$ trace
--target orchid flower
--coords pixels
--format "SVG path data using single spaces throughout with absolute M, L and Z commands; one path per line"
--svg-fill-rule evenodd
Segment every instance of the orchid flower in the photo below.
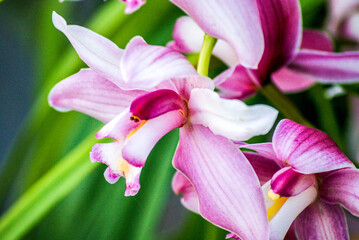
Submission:
M 126 178 L 126 195 L 135 195 L 140 188 L 139 179 L 141 171 L 150 152 L 159 139 L 173 129 L 180 128 L 180 138 L 173 162 L 174 166 L 187 177 L 204 197 L 199 199 L 207 204 L 201 209 L 204 216 L 214 221 L 218 217 L 212 213 L 213 208 L 228 214 L 226 228 L 248 239 L 261 239 L 268 235 L 268 226 L 259 183 L 254 171 L 244 156 L 228 138 L 235 140 L 246 140 L 256 135 L 268 133 L 276 118 L 278 112 L 270 106 L 256 105 L 249 107 L 239 100 L 222 99 L 214 91 L 214 84 L 209 78 L 199 75 L 183 55 L 168 48 L 148 45 L 139 37 L 133 38 L 123 51 L 107 39 L 83 27 L 66 24 L 64 19 L 54 12 L 53 17 L 54 25 L 66 35 L 82 59 L 90 68 L 84 69 L 57 84 L 49 94 L 49 104 L 60 111 L 76 110 L 94 117 L 107 124 L 96 134 L 96 138 L 112 138 L 115 142 L 94 144 L 90 156 L 91 160 L 104 163 L 108 166 L 105 172 L 105 177 L 109 183 L 114 183 L 122 176 Z M 238 192 L 232 192 L 228 184 L 236 180 Z M 228 220 L 231 215 L 236 215 L 237 222 L 233 223 Z M 226 202 L 233 207 L 224 206 L 222 202 Z M 257 209 L 263 209 L 260 214 Z M 219 194 L 212 189 L 219 190 Z M 245 214 L 239 217 L 239 213 Z
M 237 42 L 228 40 L 228 37 L 219 29 L 230 29 L 249 23 L 242 19 L 233 19 L 212 24 L 204 25 L 202 22 L 208 19 L 204 12 L 209 10 L 201 4 L 189 3 L 189 0 L 173 0 L 174 3 L 188 13 L 193 18 L 183 17 L 176 22 L 174 30 L 174 41 L 169 44 L 171 48 L 185 53 L 200 52 L 200 42 L 205 32 L 220 39 L 212 52 L 230 67 L 215 79 L 215 85 L 221 92 L 221 97 L 242 99 L 251 95 L 271 80 L 283 91 L 293 92 L 305 89 L 317 82 L 326 83 L 350 83 L 359 81 L 359 69 L 357 65 L 359 58 L 359 52 L 333 53 L 331 41 L 327 36 L 315 31 L 302 31 L 301 15 L 299 1 L 295 0 L 283 0 L 273 1 L 261 0 L 257 1 L 262 30 L 264 35 L 264 52 L 259 62 L 258 69 L 254 70 L 243 64 L 238 64 L 240 57 L 236 54 Z M 215 9 L 223 15 L 237 10 L 230 4 L 221 4 L 219 10 L 208 4 L 208 8 Z M 241 41 L 253 41 L 248 36 Z M 248 13 L 253 15 L 255 11 L 251 9 Z
M 327 26 L 330 32 L 335 36 L 353 40 L 354 41 L 359 43 L 359 10 L 358 12 L 359 4 L 359 0 L 331 0 L 329 7 L 329 17 L 328 21 Z
M 355 215 L 359 217 L 359 171 L 341 151 L 327 134 L 319 130 L 307 127 L 286 119 L 277 124 L 273 137 L 273 142 L 247 145 L 240 145 L 240 147 L 250 149 L 257 152 L 245 152 L 245 156 L 251 163 L 258 176 L 261 183 L 267 211 L 270 228 L 270 239 L 283 239 L 292 224 L 296 235 L 299 239 L 348 239 L 346 221 L 341 205 Z M 187 179 L 177 172 L 172 182 L 175 193 L 183 193 L 182 204 L 192 211 L 198 212 L 198 199 L 200 195 Z M 227 237 L 238 238 L 238 234 L 234 232 Z

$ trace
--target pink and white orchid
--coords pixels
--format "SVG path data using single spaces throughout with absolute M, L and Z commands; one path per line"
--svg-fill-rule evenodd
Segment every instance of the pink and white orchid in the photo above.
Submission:
M 317 82 L 326 83 L 350 83 L 359 81 L 359 69 L 357 65 L 359 58 L 359 52 L 333 53 L 331 41 L 327 36 L 315 31 L 302 31 L 302 25 L 299 1 L 295 0 L 285 0 L 273 1 L 261 0 L 257 1 L 262 30 L 264 37 L 264 51 L 259 62 L 258 69 L 251 69 L 240 61 L 240 55 L 235 54 L 238 42 L 228 40 L 228 38 L 220 29 L 229 29 L 249 23 L 242 19 L 233 18 L 229 21 L 215 22 L 215 24 L 203 24 L 202 21 L 207 22 L 205 16 L 206 8 L 199 4 L 190 3 L 184 0 L 173 0 L 173 2 L 188 13 L 193 18 L 183 17 L 176 22 L 174 30 L 174 41 L 169 44 L 170 48 L 186 53 L 199 52 L 201 46 L 200 42 L 205 32 L 219 38 L 218 42 L 212 53 L 224 61 L 230 68 L 218 76 L 215 80 L 216 87 L 221 90 L 221 97 L 243 99 L 253 94 L 262 86 L 271 80 L 283 91 L 293 92 L 305 89 Z M 237 10 L 233 7 L 234 3 L 228 4 L 221 3 L 219 10 L 220 17 Z M 262 45 L 245 35 L 243 41 L 252 41 L 261 49 Z M 248 13 L 256 17 L 256 13 L 252 8 Z M 256 1 L 251 1 L 254 8 Z M 247 1 L 236 1 L 240 2 L 247 3 Z M 253 24 L 255 30 L 257 25 Z
M 95 144 L 90 155 L 92 161 L 104 162 L 108 167 L 104 176 L 110 183 L 114 183 L 122 176 L 126 178 L 127 189 L 125 195 L 135 195 L 140 188 L 139 177 L 148 155 L 159 139 L 174 128 L 180 128 L 180 138 L 173 162 L 175 167 L 185 175 L 202 195 L 198 200 L 206 203 L 201 209 L 204 216 L 215 221 L 217 215 L 212 213 L 213 208 L 230 217 L 221 219 L 227 222 L 226 228 L 247 239 L 264 239 L 268 234 L 268 226 L 260 186 L 254 171 L 244 156 L 228 138 L 239 141 L 247 140 L 253 136 L 268 133 L 276 118 L 278 112 L 270 106 L 256 105 L 249 107 L 239 100 L 222 99 L 214 91 L 213 82 L 208 78 L 199 75 L 185 57 L 176 51 L 163 47 L 147 45 L 141 37 L 134 37 L 123 51 L 107 39 L 83 27 L 66 24 L 64 19 L 54 12 L 53 17 L 54 25 L 66 35 L 82 59 L 90 68 L 84 69 L 57 84 L 52 90 L 49 96 L 50 105 L 61 111 L 76 110 L 94 117 L 107 124 L 96 134 L 97 138 L 113 138 L 115 142 Z M 237 192 L 228 187 L 233 180 L 237 183 Z M 235 223 L 230 222 L 231 215 L 238 216 Z
M 296 235 L 298 239 L 348 239 L 346 221 L 341 205 L 355 215 L 359 216 L 359 171 L 341 151 L 327 134 L 319 130 L 307 127 L 288 120 L 282 120 L 275 130 L 272 143 L 250 144 L 239 145 L 240 147 L 257 151 L 255 152 L 244 152 L 257 174 L 261 183 L 267 211 L 270 229 L 270 239 L 283 239 L 292 224 Z M 190 210 L 198 213 L 198 199 L 201 193 L 197 191 L 185 177 L 177 173 L 173 180 L 173 188 L 175 192 L 183 194 L 182 203 Z M 228 236 L 238 238 L 238 234 L 234 232 Z
M 349 39 L 359 43 L 359 0 L 331 0 L 329 7 L 329 16 L 327 25 L 329 31 L 335 36 L 341 38 Z

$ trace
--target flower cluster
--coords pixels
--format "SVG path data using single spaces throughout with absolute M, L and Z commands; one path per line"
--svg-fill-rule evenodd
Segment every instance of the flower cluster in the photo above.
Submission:
M 201 215 L 210 222 L 232 233 L 227 236 L 239 239 L 282 239 L 286 236 L 301 239 L 348 239 L 346 222 L 342 207 L 359 217 L 359 172 L 329 136 L 320 130 L 286 119 L 279 122 L 275 129 L 271 143 L 248 144 L 243 142 L 255 136 L 267 134 L 275 123 L 278 111 L 272 107 L 261 104 L 249 106 L 242 101 L 272 82 L 283 92 L 303 91 L 318 82 L 344 84 L 359 82 L 359 52 L 334 53 L 331 39 L 321 31 L 303 30 L 299 0 L 240 0 L 230 0 L 223 2 L 212 0 L 170 0 L 189 15 L 178 19 L 175 25 L 173 34 L 174 40 L 165 47 L 149 45 L 141 36 L 133 37 L 124 50 L 119 48 L 114 43 L 90 30 L 76 25 L 68 25 L 64 19 L 54 12 L 53 21 L 56 28 L 66 35 L 80 57 L 88 67 L 58 83 L 49 94 L 49 104 L 60 111 L 77 110 L 106 123 L 95 136 L 99 139 L 112 138 L 112 142 L 95 144 L 90 154 L 91 161 L 106 164 L 105 178 L 110 183 L 114 183 L 121 177 L 126 178 L 126 196 L 136 195 L 140 188 L 140 175 L 149 154 L 157 142 L 166 134 L 176 128 L 180 129 L 179 141 L 172 163 L 177 171 L 173 179 L 172 186 L 175 193 L 184 195 L 181 200 L 186 208 Z M 201 52 L 200 57 L 211 52 L 210 48 L 205 52 L 204 36 L 218 39 L 212 53 L 229 67 L 212 80 L 196 70 L 183 54 Z M 127 5 L 127 12 L 133 12 L 146 1 L 125 1 Z

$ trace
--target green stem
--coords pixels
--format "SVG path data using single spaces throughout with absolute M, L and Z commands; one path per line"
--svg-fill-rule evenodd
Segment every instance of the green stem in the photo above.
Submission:
M 314 127 L 311 123 L 304 118 L 299 111 L 295 106 L 290 100 L 290 99 L 283 94 L 274 84 L 270 83 L 269 83 L 260 89 L 263 94 L 268 100 L 272 102 L 277 109 L 287 118 L 292 120 L 300 124 L 306 125 L 306 126 L 310 127 Z
M 11 208 L 0 218 L 0 235 L 4 239 L 12 240 L 13 239 L 19 239 L 33 226 L 57 203 L 61 200 L 88 176 L 93 171 L 97 165 L 89 163 L 88 154 L 91 147 L 96 141 L 92 134 L 72 151 L 68 154 L 43 177 L 39 180 L 13 204 Z
M 212 51 L 216 43 L 217 39 L 207 34 L 205 34 L 204 39 L 200 53 L 198 62 L 197 71 L 200 74 L 204 76 L 208 76 L 208 72 L 210 60 L 211 59 Z

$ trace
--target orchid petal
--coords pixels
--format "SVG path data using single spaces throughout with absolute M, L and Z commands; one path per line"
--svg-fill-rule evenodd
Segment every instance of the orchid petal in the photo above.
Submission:
M 336 53 L 332 53 L 320 51 L 312 50 L 301 50 L 293 61 L 288 67 L 293 70 L 300 73 L 309 74 L 313 76 L 318 82 L 325 83 L 348 83 L 359 82 L 359 70 L 358 66 L 359 60 L 359 53 L 355 52 Z
M 128 108 L 121 113 L 103 127 L 101 128 L 99 132 L 97 132 L 95 136 L 97 139 L 110 138 L 111 138 L 118 141 L 124 141 L 131 131 L 132 131 L 141 125 L 142 123 L 141 121 L 135 122 L 136 121 L 131 121 L 131 118 L 132 114 L 130 113 Z
M 171 79 L 171 80 L 175 86 L 176 90 L 181 97 L 188 101 L 190 98 L 191 91 L 195 88 L 207 89 L 214 90 L 214 86 L 213 81 L 209 78 L 204 76 L 198 75 L 194 75 L 196 76 L 191 76 L 183 78 L 180 78 L 176 77 Z
M 83 69 L 77 73 L 58 83 L 51 91 L 48 98 L 49 100 L 49 104 L 57 110 L 64 111 L 75 110 L 87 114 L 104 122 L 108 122 L 114 118 L 131 104 L 132 100 L 146 92 L 137 90 L 129 91 L 123 90 L 119 88 L 111 82 L 98 75 L 95 71 L 88 69 Z
M 124 176 L 126 179 L 126 183 L 127 187 L 126 189 L 125 196 L 131 196 L 136 195 L 140 187 L 139 179 L 142 168 L 135 167 L 131 165 L 125 160 L 122 157 L 121 150 L 122 152 L 122 143 L 117 141 L 110 143 L 100 143 L 94 145 L 90 154 L 91 161 L 93 162 L 97 161 L 106 164 L 108 167 L 104 174 L 107 181 L 112 184 L 116 182 L 120 176 Z
M 175 154 L 173 163 L 176 169 L 180 171 L 192 184 L 198 194 L 199 204 L 199 212 L 207 220 L 220 227 L 233 232 L 244 239 L 268 239 L 268 224 L 259 183 L 252 168 L 242 153 L 227 139 L 220 136 L 216 136 L 208 129 L 202 126 L 186 124 L 180 130 L 180 140 Z
M 344 27 L 343 31 L 346 37 L 358 42 L 359 40 L 359 13 L 354 13 L 350 18 L 349 17 L 345 23 L 343 29 Z M 358 5 L 359 7 L 359 4 Z
M 53 12 L 52 19 L 53 19 L 53 23 L 57 29 L 64 33 L 71 43 L 75 49 L 82 60 L 93 70 L 103 77 L 115 83 L 121 81 L 121 76 L 120 62 L 123 54 L 123 50 L 119 48 L 112 42 L 106 38 L 86 28 L 80 26 L 74 25 L 67 25 L 66 21 L 59 15 L 55 12 Z
M 308 49 L 324 51 L 328 52 L 332 52 L 334 48 L 331 40 L 329 36 L 323 32 L 319 31 L 311 30 L 304 30 L 303 32 L 303 36 L 301 46 L 302 49 Z
M 307 127 L 296 123 L 288 119 L 284 119 L 278 124 L 273 136 L 273 147 L 278 158 L 283 162 L 292 166 L 295 171 L 306 174 L 325 172 L 341 168 L 349 167 L 353 167 L 353 165 L 349 159 L 345 156 L 332 139 L 325 133 L 317 129 Z
M 175 24 L 173 33 L 174 41 L 167 46 L 181 52 L 186 53 L 199 53 L 201 49 L 205 33 L 203 31 L 190 17 L 185 16 L 178 19 Z M 228 43 L 220 39 L 219 39 L 216 44 L 213 50 L 213 55 L 216 56 L 229 66 L 237 65 L 235 64 L 238 63 L 238 60 L 234 50 Z
M 219 75 L 213 80 L 216 86 L 220 91 L 220 96 L 224 98 L 231 99 L 243 99 L 247 98 L 252 95 L 257 91 L 257 86 L 252 79 L 252 77 L 247 69 L 240 65 L 230 68 Z
M 271 75 L 271 78 L 273 81 L 278 87 L 278 88 L 284 92 L 296 92 L 304 90 L 310 87 L 316 83 L 314 78 L 308 74 L 300 73 L 291 70 L 286 67 L 280 69 Z
M 276 162 L 271 159 L 269 159 L 259 154 L 250 152 L 243 152 L 245 156 L 248 160 L 256 173 L 261 185 L 262 185 L 271 179 L 272 177 L 280 168 Z
M 276 155 L 274 151 L 273 146 L 271 142 L 269 142 L 267 143 L 248 144 L 245 143 L 240 145 L 239 147 L 241 148 L 245 148 L 250 149 L 255 151 L 264 157 L 265 157 L 272 160 L 272 161 L 276 161 L 277 163 L 280 163 L 279 161 L 277 162 L 277 159 Z
M 275 71 L 292 60 L 298 51 L 300 46 L 302 34 L 302 28 L 301 15 L 299 1 L 287 0 L 270 1 L 266 0 L 259 0 L 258 3 L 265 43 L 265 47 L 262 59 L 259 65 L 260 77 L 262 81 L 266 79 L 268 74 Z
M 338 203 L 351 212 L 354 216 L 359 216 L 359 169 L 341 169 L 340 170 L 334 171 L 329 176 L 325 178 L 321 184 L 321 188 L 320 195 L 324 200 L 330 203 Z
M 148 45 L 141 37 L 137 36 L 132 39 L 127 45 L 120 63 L 123 79 L 123 81 L 116 84 L 126 89 L 150 89 L 161 83 L 174 77 L 184 77 L 198 74 L 189 61 L 181 54 L 176 51 L 165 47 Z
M 297 237 L 300 239 L 344 239 L 342 240 L 349 239 L 346 221 L 344 213 L 342 209 L 338 206 L 325 203 L 319 200 L 309 206 L 300 214 L 295 222 L 295 226 Z
M 177 171 L 173 178 L 172 183 L 172 187 L 173 191 L 177 194 L 183 194 L 183 197 L 181 198 L 181 202 L 185 207 L 191 211 L 199 214 L 199 203 L 198 196 L 194 188 L 191 183 L 184 175 Z
M 146 3 L 146 0 L 120 0 L 126 3 L 125 13 L 128 14 L 130 14 L 137 10 L 143 5 Z
M 259 14 L 256 1 L 246 0 L 239 1 L 233 0 L 229 0 L 224 3 L 213 0 L 170 0 L 175 4 L 181 8 L 190 15 L 201 28 L 207 33 L 217 38 L 222 39 L 229 43 L 234 49 L 241 64 L 250 68 L 255 68 L 257 67 L 263 53 L 264 47 L 264 43 Z
M 123 149 L 122 154 L 125 160 L 136 167 L 140 167 L 144 166 L 146 160 L 149 154 L 157 142 L 166 134 L 172 130 L 179 127 L 183 125 L 184 117 L 182 113 L 177 110 L 173 110 L 175 111 L 168 112 L 155 118 L 150 119 L 136 129 L 133 134 L 126 139 Z
M 304 191 L 300 194 L 296 196 L 288 198 L 278 212 L 270 221 L 270 240 L 282 240 L 291 226 L 294 221 L 301 212 L 316 199 L 317 195 L 317 189 L 313 186 Z M 263 195 L 266 205 L 267 210 L 275 202 L 268 198 L 267 194 L 269 189 L 269 183 L 262 186 L 263 191 Z
M 266 134 L 271 128 L 278 114 L 277 110 L 269 106 L 263 105 L 258 105 L 248 106 L 244 103 L 238 100 L 233 100 L 221 99 L 217 93 L 206 89 L 194 89 L 192 91 L 190 100 L 188 104 L 190 113 L 190 121 L 195 124 L 201 124 L 210 128 L 213 133 L 238 141 L 243 141 L 257 135 Z
M 186 108 L 185 104 L 181 97 L 175 92 L 171 90 L 165 89 L 161 89 L 143 95 L 135 99 L 130 106 L 130 110 L 132 114 L 142 120 L 148 120 L 173 110 L 181 110 L 185 115 Z
M 281 169 L 273 175 L 271 182 L 271 189 L 274 193 L 279 195 L 282 197 L 290 197 L 295 196 L 301 193 L 308 188 L 316 184 L 316 179 L 314 174 L 302 174 L 295 171 L 290 167 L 286 167 Z

